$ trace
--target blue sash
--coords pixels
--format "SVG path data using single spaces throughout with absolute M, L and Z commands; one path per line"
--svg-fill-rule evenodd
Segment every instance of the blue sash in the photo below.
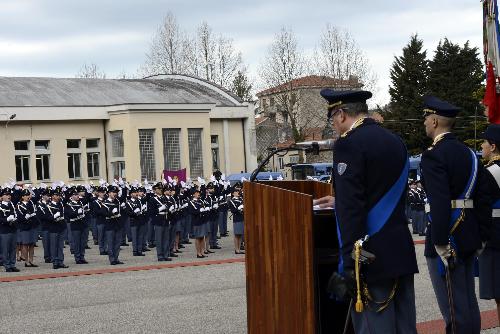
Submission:
M 408 157 L 400 176 L 396 182 L 382 198 L 368 211 L 366 226 L 367 233 L 370 237 L 380 231 L 390 218 L 406 189 L 409 172 L 409 160 Z M 342 249 L 342 240 L 339 225 L 339 221 L 335 212 L 337 223 L 337 233 L 339 244 L 339 249 Z M 342 254 L 340 254 L 338 269 L 338 273 L 342 273 L 344 271 Z
M 478 160 L 474 152 L 469 148 L 471 155 L 472 160 L 471 173 L 469 177 L 468 181 L 464 190 L 457 199 L 463 200 L 464 199 L 469 199 L 471 194 L 475 187 L 477 179 L 478 167 Z M 451 210 L 451 218 L 449 223 L 450 233 L 449 239 L 451 247 L 457 251 L 457 247 L 454 238 L 451 234 L 451 230 L 459 218 L 462 210 L 463 209 L 457 208 Z M 443 263 L 440 257 L 437 257 L 438 263 L 438 270 L 441 276 L 445 276 L 445 268 Z M 433 222 L 432 221 L 430 211 L 428 214 L 429 221 Z
M 498 200 L 497 201 L 493 203 L 492 208 L 493 209 L 500 209 L 500 199 Z

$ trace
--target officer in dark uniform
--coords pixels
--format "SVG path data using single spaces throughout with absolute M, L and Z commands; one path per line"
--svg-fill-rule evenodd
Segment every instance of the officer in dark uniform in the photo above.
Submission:
M 243 200 L 241 199 L 239 190 L 233 187 L 232 197 L 229 201 L 229 209 L 233 216 L 233 226 L 234 240 L 235 254 L 244 254 L 244 251 L 240 250 L 241 245 L 242 237 L 244 233 L 244 213 L 243 215 L 244 209 Z
M 207 213 L 208 225 L 208 237 L 210 249 L 222 249 L 218 244 L 217 239 L 219 212 L 218 199 L 215 194 L 215 187 L 213 183 L 209 182 L 206 187 L 205 207 L 210 209 Z
M 334 163 L 335 211 L 337 219 L 340 250 L 339 272 L 334 274 L 331 280 L 333 289 L 340 298 L 338 287 L 349 287 L 350 296 L 354 296 L 355 308 L 351 314 L 356 333 L 371 333 L 375 327 L 378 333 L 416 333 L 416 318 L 414 284 L 414 275 L 418 270 L 413 240 L 407 226 L 405 211 L 406 193 L 409 167 L 408 154 L 404 144 L 400 138 L 382 127 L 374 120 L 368 117 L 366 100 L 373 95 L 368 91 L 337 91 L 329 89 L 322 89 L 321 94 L 328 102 L 328 117 L 341 137 L 335 142 L 333 165 Z M 362 250 L 375 254 L 375 260 L 366 264 L 360 264 Z
M 17 222 L 20 236 L 17 238 L 20 240 L 21 250 L 21 255 L 25 262 L 25 267 L 39 267 L 33 263 L 34 259 L 34 246 L 36 242 L 37 234 L 33 232 L 38 223 L 36 216 L 36 206 L 31 200 L 31 192 L 27 189 L 23 189 L 21 192 L 21 198 L 16 207 L 17 209 Z
M 147 211 L 138 197 L 138 191 L 136 187 L 131 187 L 129 191 L 130 198 L 126 202 L 125 208 L 124 210 L 128 216 L 130 220 L 130 224 L 132 240 L 133 256 L 144 256 L 143 250 L 144 240 L 145 233 L 144 233 L 146 221 L 146 217 Z
M 52 190 L 51 195 L 51 201 L 47 204 L 47 208 L 50 215 L 47 222 L 49 235 L 50 253 L 51 261 L 53 265 L 53 269 L 68 268 L 64 263 L 64 255 L 63 251 L 64 245 L 64 235 L 66 228 L 66 224 L 64 218 L 64 208 L 61 197 L 61 189 L 58 187 Z
M 16 228 L 17 214 L 15 208 L 11 201 L 11 189 L 7 187 L 1 190 L 2 200 L 0 207 L 0 236 L 2 249 L 1 249 L 4 267 L 6 272 L 17 272 L 21 271 L 16 267 L 16 258 L 17 226 Z
M 78 193 L 79 197 L 79 201 L 82 203 L 84 212 L 84 219 L 83 217 L 84 223 L 84 234 L 83 238 L 85 241 L 85 249 L 91 249 L 88 245 L 88 240 L 90 232 L 92 228 L 91 216 L 90 211 L 90 203 L 89 203 L 92 196 L 92 195 L 88 193 L 86 188 L 82 185 L 77 185 L 76 190 Z
M 155 194 L 150 197 L 148 204 L 148 211 L 151 218 L 151 222 L 154 227 L 155 237 L 155 242 L 157 253 L 157 257 L 158 261 L 171 261 L 169 250 L 169 226 L 167 218 L 167 209 L 166 200 L 163 194 L 163 186 L 161 182 L 157 182 L 153 187 Z
M 101 186 L 102 187 L 97 188 L 97 198 L 90 202 L 90 206 L 91 214 L 94 217 L 97 230 L 97 236 L 98 244 L 100 255 L 108 255 L 106 239 L 105 231 L 105 227 L 107 214 L 107 210 L 105 206 L 104 207 L 106 192 L 106 188 Z
M 43 247 L 44 251 L 44 257 L 45 263 L 51 263 L 50 251 L 49 232 L 48 230 L 49 228 L 48 224 L 50 223 L 52 217 L 47 207 L 47 206 L 50 201 L 50 191 L 47 189 L 42 189 L 39 191 L 40 199 L 37 204 L 37 216 L 41 226 L 42 242 Z
M 85 251 L 87 244 L 86 238 L 88 238 L 87 229 L 88 225 L 86 221 L 86 215 L 84 205 L 80 200 L 79 192 L 75 189 L 71 189 L 69 192 L 70 200 L 66 203 L 64 212 L 66 221 L 71 225 L 71 239 L 73 243 L 73 252 L 76 264 L 85 264 L 89 263 L 85 259 Z
M 204 201 L 200 197 L 200 190 L 195 187 L 191 189 L 192 198 L 189 203 L 188 207 L 188 211 L 190 215 L 193 228 L 193 234 L 195 238 L 195 246 L 197 254 L 197 258 L 205 258 L 204 252 L 205 246 L 204 240 L 207 234 L 205 222 L 205 214 L 206 210 Z
M 105 225 L 105 229 L 108 257 L 111 265 L 115 265 L 124 264 L 119 260 L 120 246 L 122 239 L 121 205 L 117 197 L 119 190 L 117 186 L 108 186 L 108 197 L 103 204 L 107 211 Z
M 500 319 L 500 125 L 496 124 L 489 125 L 482 137 L 485 141 L 481 144 L 483 157 L 487 161 L 486 168 L 487 172 L 485 176 L 489 179 L 487 183 L 490 187 L 490 195 L 493 209 L 492 212 L 493 222 L 489 240 L 486 244 L 485 248 L 479 258 L 479 288 L 480 298 L 488 300 L 494 299 L 497 305 L 498 318 Z
M 145 217 L 144 235 L 143 238 L 142 252 L 146 252 L 151 250 L 147 247 L 147 234 L 149 226 L 151 221 L 151 217 L 148 210 L 148 202 L 150 194 L 149 194 L 143 186 L 139 186 L 138 189 L 138 198 L 140 201 L 142 205 L 142 209 L 144 213 Z
M 451 133 L 459 108 L 432 96 L 425 96 L 424 123 L 426 133 L 434 142 L 422 155 L 421 166 L 423 180 L 429 203 L 427 209 L 429 216 L 429 223 L 427 227 L 425 253 L 430 276 L 440 309 L 446 323 L 447 333 L 480 333 L 480 315 L 475 293 L 474 270 L 474 253 L 482 248 L 482 241 L 486 241 L 491 223 L 491 208 L 485 186 L 484 168 L 480 164 L 474 152 L 462 143 Z M 448 301 L 452 299 L 452 306 Z

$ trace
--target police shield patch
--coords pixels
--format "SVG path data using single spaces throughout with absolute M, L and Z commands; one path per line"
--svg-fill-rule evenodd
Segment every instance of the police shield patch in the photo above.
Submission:
M 339 163 L 337 167 L 338 173 L 339 175 L 343 175 L 347 168 L 347 164 L 345 163 Z

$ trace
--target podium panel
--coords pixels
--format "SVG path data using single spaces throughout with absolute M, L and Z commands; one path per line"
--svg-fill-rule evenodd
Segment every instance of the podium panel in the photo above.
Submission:
M 245 238 L 247 293 L 248 334 L 274 333 L 315 333 L 316 322 L 315 315 L 312 230 L 312 196 L 259 183 L 244 182 Z

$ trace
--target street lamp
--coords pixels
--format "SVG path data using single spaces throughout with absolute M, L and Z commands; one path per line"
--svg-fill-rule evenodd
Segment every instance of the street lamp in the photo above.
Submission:
M 5 128 L 5 138 L 7 138 L 7 132 L 8 124 L 18 115 L 14 114 L 0 113 L 0 115 L 8 116 L 7 123 L 6 121 Z

